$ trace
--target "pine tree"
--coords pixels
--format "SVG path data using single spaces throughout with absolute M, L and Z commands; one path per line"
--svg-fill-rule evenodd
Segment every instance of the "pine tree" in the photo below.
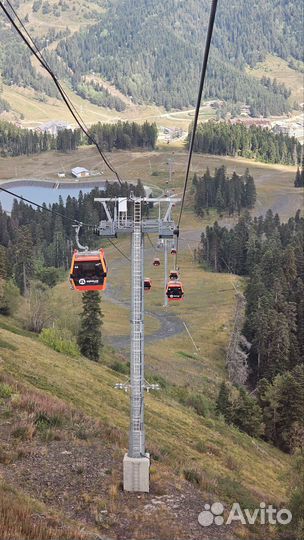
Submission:
M 256 201 L 256 197 L 257 197 L 255 185 L 253 177 L 249 174 L 249 170 L 247 169 L 245 173 L 244 179 L 245 181 L 245 197 L 246 207 L 250 209 L 254 208 Z
M 102 347 L 102 337 L 101 333 L 102 319 L 102 315 L 100 303 L 100 294 L 96 291 L 88 291 L 83 294 L 82 298 L 83 310 L 81 314 L 81 325 L 78 334 L 78 344 L 82 354 L 91 360 L 99 362 L 100 358 L 100 354 Z
M 222 414 L 227 422 L 231 421 L 231 409 L 230 392 L 229 387 L 224 380 L 221 384 L 218 396 L 216 402 L 216 410 L 217 414 Z
M 295 178 L 294 185 L 296 187 L 304 187 L 304 167 L 302 167 L 301 172 L 299 167 L 298 167 Z
M 225 208 L 225 201 L 220 187 L 219 187 L 216 193 L 215 204 L 215 206 L 218 212 L 221 213 Z
M 252 436 L 260 436 L 264 431 L 264 426 L 262 420 L 262 411 L 260 406 L 257 400 L 247 393 L 245 389 L 241 387 L 239 390 L 239 395 L 233 404 L 232 415 L 232 420 L 233 424 L 237 426 L 240 430 L 245 432 Z
M 15 253 L 16 261 L 14 267 L 15 279 L 21 293 L 24 294 L 28 291 L 29 281 L 33 278 L 34 268 L 34 260 L 33 262 L 34 249 L 31 231 L 29 226 L 23 226 L 18 229 L 17 243 L 15 249 Z
M 268 427 L 267 431 L 272 433 L 272 441 L 283 450 L 288 452 L 292 450 L 292 437 L 295 426 L 300 422 L 303 426 L 304 410 L 304 395 L 303 391 L 304 385 L 304 366 L 297 366 L 293 372 L 286 372 L 282 375 L 278 375 L 274 380 L 272 385 L 269 390 L 268 395 L 270 406 L 270 413 L 267 413 L 272 425 Z
M 294 182 L 294 186 L 297 187 L 301 187 L 301 175 L 299 167 L 298 166 Z
M 304 539 L 304 430 L 302 430 L 301 435 L 301 441 L 300 441 L 293 457 L 292 458 L 292 463 L 289 478 L 289 487 L 288 492 L 290 493 L 288 507 L 292 513 L 292 521 L 291 525 L 292 529 L 290 537 L 300 540 Z

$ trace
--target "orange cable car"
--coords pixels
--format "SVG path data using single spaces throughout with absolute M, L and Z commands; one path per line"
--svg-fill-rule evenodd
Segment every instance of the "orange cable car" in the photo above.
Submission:
M 161 262 L 160 264 L 160 259 L 158 258 L 154 258 L 153 262 L 153 266 L 157 266 L 156 267 L 160 266 Z
M 167 285 L 166 294 L 168 298 L 169 301 L 173 300 L 177 300 L 178 301 L 182 300 L 184 295 L 184 291 L 182 283 L 178 281 L 172 280 L 174 281 L 169 281 Z
M 176 255 L 177 252 L 176 248 L 172 248 L 171 250 L 171 254 L 173 255 Z
M 152 287 L 152 280 L 149 278 L 144 278 L 144 290 L 146 291 L 150 291 Z
M 81 292 L 88 291 L 101 291 L 106 289 L 107 273 L 107 268 L 104 255 L 104 251 L 101 247 L 99 250 L 78 252 L 78 250 L 74 250 L 70 272 L 70 283 L 74 289 Z

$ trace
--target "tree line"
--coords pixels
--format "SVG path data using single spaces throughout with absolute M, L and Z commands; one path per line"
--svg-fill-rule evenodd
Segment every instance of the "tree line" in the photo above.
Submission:
M 304 219 L 298 211 L 295 217 L 289 219 L 287 223 L 281 223 L 280 218 L 269 210 L 264 217 L 252 218 L 248 213 L 240 217 L 238 224 L 230 230 L 215 223 L 213 227 L 208 227 L 202 237 L 198 258 L 201 263 L 207 263 L 213 271 L 230 272 L 248 277 L 245 294 L 246 306 L 243 336 L 249 346 L 243 348 L 248 366 L 248 384 L 255 393 L 255 397 L 245 395 L 243 389 L 238 392 L 244 411 L 236 422 L 232 411 L 234 405 L 224 413 L 223 407 L 219 405 L 221 412 L 228 415 L 230 421 L 240 426 L 242 422 L 248 422 L 250 402 L 255 411 L 255 419 L 253 423 L 261 435 L 286 451 L 292 450 L 298 429 L 303 426 L 304 412 L 304 235 Z M 221 399 L 233 400 L 233 393 L 229 386 L 221 389 Z M 254 435 L 254 427 L 246 429 L 244 425 L 240 428 Z
M 93 125 L 88 132 L 98 141 L 98 143 L 108 151 L 112 151 L 114 149 L 130 149 L 136 147 L 140 147 L 150 149 L 154 149 L 156 145 L 158 131 L 155 123 L 150 124 L 147 121 L 140 125 L 134 122 L 122 122 L 120 121 L 114 124 L 108 124 L 100 123 Z
M 250 209 L 254 207 L 256 200 L 256 191 L 254 179 L 250 174 L 247 168 L 244 175 L 240 176 L 234 172 L 231 177 L 227 176 L 225 167 L 222 166 L 216 169 L 212 177 L 208 168 L 202 177 L 198 178 L 196 173 L 193 178 L 193 185 L 195 190 L 194 199 L 194 208 L 196 213 L 200 216 L 204 216 L 205 210 L 215 207 L 219 213 L 226 211 L 232 216 L 236 211 L 240 214 L 242 209 L 246 208 Z
M 46 132 L 40 132 L 21 128 L 12 123 L 5 121 L 0 121 L 0 139 L 1 157 L 17 156 L 22 155 L 29 155 L 54 150 L 62 151 L 63 152 L 75 150 L 82 141 L 80 130 L 73 130 L 67 129 L 59 131 L 57 137 Z
M 254 126 L 248 128 L 241 124 L 231 124 L 223 122 L 218 122 L 210 121 L 208 122 L 199 124 L 194 143 L 194 151 L 201 153 L 209 153 L 215 155 L 219 155 L 242 156 L 248 158 L 253 158 L 268 163 L 297 164 L 301 164 L 302 154 L 302 144 L 294 137 L 282 134 L 276 134 L 269 130 Z M 192 130 L 192 126 L 190 126 L 188 138 L 188 146 L 190 141 Z
M 93 144 L 79 129 L 72 130 L 68 129 L 58 131 L 57 136 L 52 135 L 45 132 L 39 132 L 32 130 L 23 129 L 7 121 L 0 121 L 0 153 L 1 157 L 24 155 L 29 155 L 54 150 L 65 152 L 76 150 L 79 145 L 88 144 Z M 95 138 L 104 150 L 111 151 L 114 149 L 129 149 L 138 147 L 150 149 L 154 149 L 156 144 L 157 136 L 157 125 L 146 122 L 142 125 L 132 122 L 119 122 L 116 124 L 103 124 L 99 123 L 90 127 L 88 132 Z

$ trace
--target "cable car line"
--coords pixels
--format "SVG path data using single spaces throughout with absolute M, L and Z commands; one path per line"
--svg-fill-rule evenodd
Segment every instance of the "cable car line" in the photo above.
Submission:
M 48 207 L 35 202 L 16 194 L 5 188 L 0 186 L 0 190 L 22 201 L 35 206 L 41 210 L 46 211 L 63 219 L 71 222 L 77 225 L 82 225 L 82 226 L 92 230 L 96 229 L 96 226 L 89 224 L 84 223 L 77 220 L 64 215 Z M 108 240 L 118 252 L 126 259 L 130 262 L 131 260 L 109 237 Z
M 149 233 L 146 233 L 146 235 L 151 245 L 151 246 L 155 252 L 157 251 L 155 246 L 152 241 L 150 236 Z
M 111 239 L 112 238 L 108 238 L 108 239 L 111 244 L 124 258 L 130 262 L 131 262 L 131 261 L 130 257 L 127 256 Z
M 16 194 L 16 193 L 12 192 L 1 186 L 0 185 L 0 190 L 20 200 L 35 206 L 40 209 L 46 211 L 78 225 L 82 222 L 77 220 L 64 215 L 46 206 L 44 206 L 40 204 L 25 198 L 25 197 Z M 85 227 L 94 228 L 94 226 L 92 225 L 81 223 Z
M 77 124 L 92 144 L 94 144 L 107 167 L 116 177 L 120 185 L 122 185 L 122 181 L 118 173 L 104 154 L 95 138 L 89 133 L 87 126 L 68 96 L 54 73 L 46 61 L 32 38 L 9 1 L 9 0 L 6 1 L 11 9 L 32 43 L 30 43 L 22 32 L 1 0 L 0 2 L 0 6 L 12 25 L 26 45 L 42 66 L 49 74 L 53 80 L 62 98 Z
M 185 178 L 182 198 L 180 211 L 177 226 L 177 230 L 179 231 L 181 221 L 184 207 L 187 188 L 194 145 L 194 141 L 196 133 L 200 109 L 206 74 L 213 31 L 217 7 L 217 0 L 212 0 L 207 33 L 205 48 L 202 67 L 197 100 L 190 143 L 189 148 L 187 165 Z M 178 245 L 179 236 L 177 233 L 177 249 Z M 177 254 L 176 256 L 176 262 L 177 260 Z

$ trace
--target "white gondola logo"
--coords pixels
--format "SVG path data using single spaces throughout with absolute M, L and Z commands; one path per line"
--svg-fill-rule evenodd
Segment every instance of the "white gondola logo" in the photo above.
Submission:
M 82 278 L 80 279 L 79 280 L 79 284 L 81 285 L 85 285 L 86 284 L 86 280 Z

